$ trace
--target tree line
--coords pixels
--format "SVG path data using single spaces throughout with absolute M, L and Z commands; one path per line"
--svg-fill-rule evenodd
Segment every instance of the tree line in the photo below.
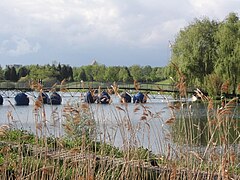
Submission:
M 73 81 L 73 71 L 71 66 L 58 64 L 57 66 L 55 65 L 51 65 L 47 64 L 49 65 L 33 65 L 16 67 L 12 65 L 7 66 L 4 70 L 1 66 L 0 69 L 0 80 L 5 81 L 3 80 L 15 82 L 20 82 L 32 80 L 36 81 L 37 80 L 46 80 L 46 81 L 50 80 L 61 81 L 64 79 L 68 79 L 69 81 Z
M 68 81 L 68 82 L 79 81 L 77 82 L 84 81 L 112 82 L 132 82 L 135 80 L 145 82 L 154 82 L 163 80 L 167 78 L 165 75 L 165 67 L 155 67 L 147 66 L 133 65 L 129 67 L 125 66 L 110 66 L 108 67 L 104 65 L 98 64 L 84 66 L 78 67 L 72 67 L 68 65 L 60 64 L 57 65 L 36 65 L 22 66 L 17 68 L 14 66 L 8 66 L 4 69 L 0 67 L 0 80 L 5 80 L 15 82 L 22 82 L 32 80 L 36 81 L 41 79 L 43 82 L 54 81 L 61 81 L 64 79 Z
M 240 21 L 238 15 L 235 13 L 229 13 L 227 17 L 222 21 L 211 20 L 208 18 L 196 19 L 186 27 L 179 32 L 171 46 L 172 50 L 172 54 L 170 63 L 168 67 L 170 75 L 177 79 L 179 75 L 183 76 L 187 84 L 197 87 L 204 87 L 207 92 L 213 95 L 219 94 L 224 91 L 224 85 L 226 93 L 240 93 L 240 85 L 239 87 L 240 79 Z M 178 70 L 175 70 L 177 66 Z M 181 73 L 177 72 L 181 71 Z

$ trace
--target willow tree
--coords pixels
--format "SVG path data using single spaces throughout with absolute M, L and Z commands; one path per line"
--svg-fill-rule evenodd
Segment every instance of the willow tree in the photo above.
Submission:
M 235 93 L 237 85 L 240 81 L 239 77 L 240 71 L 240 22 L 238 16 L 234 13 L 230 13 L 225 20 L 221 24 L 216 35 L 216 40 L 217 40 L 219 44 L 217 49 L 218 61 L 217 61 L 215 70 L 218 75 L 222 77 L 225 81 L 229 81 L 231 85 L 231 89 L 233 93 Z
M 202 20 L 198 19 L 195 19 L 194 22 L 189 25 L 179 32 L 176 38 L 174 43 L 171 47 L 172 49 L 172 53 L 171 62 L 178 66 L 181 71 L 186 77 L 188 83 L 198 85 L 202 85 L 204 81 L 204 77 L 209 74 L 213 72 L 216 59 L 216 44 L 214 40 L 214 36 L 216 32 L 219 24 L 215 21 L 211 21 L 207 18 L 203 18 Z M 174 73 L 175 71 L 171 71 Z

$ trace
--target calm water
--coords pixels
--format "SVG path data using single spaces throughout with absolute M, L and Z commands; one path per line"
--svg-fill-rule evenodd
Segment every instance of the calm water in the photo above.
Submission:
M 121 147 L 127 142 L 137 146 L 147 148 L 156 153 L 162 154 L 166 150 L 168 143 L 172 144 L 172 140 L 171 130 L 165 122 L 172 116 L 167 102 L 174 102 L 174 100 L 170 97 L 158 95 L 149 95 L 150 98 L 147 103 L 142 105 L 130 103 L 126 106 L 120 103 L 118 98 L 115 95 L 111 96 L 113 101 L 111 105 L 91 104 L 90 107 L 92 114 L 97 124 L 99 137 L 102 141 L 106 141 L 116 146 Z M 34 101 L 38 94 L 36 93 L 27 93 L 30 99 L 30 106 L 15 106 L 14 98 L 4 98 L 4 104 L 0 108 L 0 125 L 7 124 L 15 128 L 20 128 L 36 133 L 36 123 L 41 124 L 43 117 L 35 116 L 34 109 Z M 74 105 L 79 104 L 84 100 L 80 93 L 60 93 L 63 99 L 62 105 L 45 105 L 46 118 L 48 131 L 44 132 L 49 136 L 64 136 L 64 131 L 62 125 L 65 120 L 63 114 L 64 107 L 68 102 Z M 194 110 L 200 115 L 203 115 L 204 111 L 201 107 L 197 105 Z M 146 119 L 142 119 L 143 115 Z M 131 126 L 128 126 L 130 122 Z

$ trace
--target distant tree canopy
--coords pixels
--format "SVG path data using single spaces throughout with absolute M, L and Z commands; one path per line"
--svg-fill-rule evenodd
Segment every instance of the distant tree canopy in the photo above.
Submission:
M 164 67 L 158 67 L 144 66 L 134 65 L 129 67 L 123 66 L 108 66 L 96 64 L 78 67 L 72 67 L 68 65 L 60 64 L 56 65 L 56 63 L 52 65 L 46 64 L 48 65 L 35 65 L 23 66 L 16 68 L 13 66 L 8 66 L 4 69 L 0 68 L 0 80 L 7 80 L 16 82 L 18 81 L 27 81 L 32 80 L 37 81 L 41 79 L 44 82 L 50 81 L 59 82 L 64 79 L 70 82 L 73 81 L 87 81 L 110 82 L 132 82 L 135 80 L 143 82 L 153 82 L 160 81 L 166 79 L 164 72 Z
M 230 13 L 223 22 L 218 22 L 207 18 L 199 19 L 195 19 L 194 22 L 189 25 L 179 32 L 172 47 L 172 55 L 169 67 L 169 74 L 175 78 L 178 78 L 177 72 L 173 65 L 177 66 L 184 75 L 188 84 L 203 87 L 212 94 L 220 93 L 222 84 L 227 81 L 230 82 L 229 92 L 235 93 L 237 86 L 240 82 L 240 21 L 236 13 Z
M 89 81 L 110 82 L 133 82 L 133 80 L 135 80 L 143 82 L 154 82 L 164 80 L 166 79 L 166 75 L 164 73 L 164 67 L 156 67 L 152 68 L 151 66 L 144 66 L 134 65 L 129 67 L 123 66 L 111 66 L 107 67 L 104 65 L 100 65 L 96 64 L 94 65 L 90 65 L 86 66 L 76 67 L 73 68 L 74 72 L 73 74 L 75 82 L 76 81 Z

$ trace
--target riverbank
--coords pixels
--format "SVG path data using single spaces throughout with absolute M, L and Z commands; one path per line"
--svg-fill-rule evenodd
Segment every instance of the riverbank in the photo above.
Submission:
M 190 108 L 194 105 L 183 102 L 177 102 L 169 103 L 158 111 L 153 111 L 148 104 L 143 104 L 133 105 L 132 111 L 137 114 L 139 119 L 133 120 L 128 105 L 120 104 L 114 106 L 115 110 L 109 108 L 110 118 L 115 119 L 116 125 L 119 129 L 123 144 L 119 147 L 113 146 L 116 136 L 112 136 L 110 129 L 105 125 L 109 122 L 104 111 L 100 110 L 102 113 L 97 116 L 94 108 L 88 104 L 82 103 L 65 104 L 61 112 L 62 123 L 65 133 L 60 136 L 48 135 L 48 119 L 45 113 L 45 107 L 35 104 L 34 108 L 36 133 L 14 128 L 7 125 L 1 126 L 0 135 L 0 163 L 1 179 L 12 179 L 16 178 L 25 179 L 174 179 L 181 178 L 179 179 L 229 178 L 238 179 L 239 171 L 239 118 L 235 119 L 235 100 L 233 99 L 225 105 L 225 109 L 217 109 L 210 107 L 211 103 L 206 101 L 207 121 L 204 120 L 202 111 L 197 113 Z M 153 153 L 149 147 L 153 144 L 149 144 L 154 136 L 159 140 L 154 142 L 161 153 Z M 147 130 L 141 133 L 142 139 L 148 139 L 148 143 L 143 148 L 139 134 L 136 134 L 143 129 Z M 105 123 L 101 131 L 99 131 L 97 121 L 102 118 Z M 53 108 L 52 120 L 56 123 L 60 119 Z M 171 117 L 164 117 L 161 113 L 167 108 L 170 111 Z M 150 125 L 157 116 L 162 123 Z M 201 144 L 204 137 L 204 146 Z M 153 132 L 153 137 L 148 134 Z M 117 132 L 117 130 L 113 130 L 113 134 Z M 52 122 L 50 126 L 55 125 Z M 158 127 L 153 128 L 154 125 Z
M 160 157 L 151 153 L 146 149 L 140 148 L 131 150 L 127 152 L 122 151 L 119 149 L 106 144 L 92 141 L 73 141 L 69 139 L 62 139 L 49 137 L 46 139 L 39 139 L 35 136 L 25 131 L 17 130 L 10 130 L 6 131 L 1 131 L 0 144 L 0 148 L 1 152 L 0 157 L 0 179 L 223 179 L 227 178 L 238 179 L 240 178 L 237 171 L 227 172 L 223 178 L 223 174 L 216 171 L 200 169 L 189 169 L 180 165 L 178 161 L 171 160 L 167 160 L 166 157 Z

